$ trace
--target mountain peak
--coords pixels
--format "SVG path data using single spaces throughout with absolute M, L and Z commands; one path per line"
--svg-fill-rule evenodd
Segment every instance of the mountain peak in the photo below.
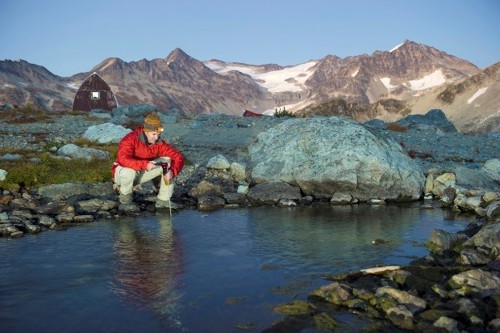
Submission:
M 167 56 L 166 60 L 168 63 L 173 62 L 179 61 L 183 62 L 187 61 L 189 62 L 195 60 L 191 57 L 181 49 L 180 48 L 176 48 Z

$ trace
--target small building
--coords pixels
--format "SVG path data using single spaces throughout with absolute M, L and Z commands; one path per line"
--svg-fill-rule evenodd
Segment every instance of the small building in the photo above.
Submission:
M 110 111 L 118 106 L 117 101 L 109 86 L 97 73 L 93 73 L 82 83 L 75 96 L 73 107 L 73 111 L 89 111 L 93 109 L 100 109 Z
M 258 113 L 250 111 L 251 110 L 245 110 L 244 114 L 243 112 L 243 117 L 260 117 L 264 115 L 259 113 Z

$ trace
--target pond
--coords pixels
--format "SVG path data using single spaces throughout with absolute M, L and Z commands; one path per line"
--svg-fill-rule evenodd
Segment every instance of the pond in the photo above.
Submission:
M 456 219 L 448 210 L 426 208 L 420 203 L 403 205 L 374 205 L 300 207 L 284 208 L 265 207 L 215 211 L 209 213 L 190 210 L 182 211 L 170 218 L 168 213 L 90 223 L 60 231 L 49 231 L 16 239 L 0 239 L 0 327 L 5 332 L 260 332 L 285 316 L 273 312 L 273 306 L 294 300 L 306 300 L 310 291 L 329 283 L 324 275 L 372 267 L 381 264 L 405 264 L 428 253 L 424 245 L 434 228 L 454 232 L 465 229 L 467 219 Z M 337 318 L 347 331 L 356 331 L 355 319 L 348 315 Z M 372 242 L 383 238 L 384 244 L 377 245 Z

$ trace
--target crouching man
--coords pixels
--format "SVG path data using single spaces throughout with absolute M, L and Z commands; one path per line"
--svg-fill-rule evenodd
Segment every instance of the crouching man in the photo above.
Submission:
M 156 208 L 170 208 L 175 209 L 179 207 L 171 201 L 174 188 L 173 182 L 171 180 L 180 173 L 184 165 L 184 158 L 182 154 L 166 142 L 160 138 L 163 128 L 157 112 L 154 112 L 146 116 L 143 126 L 124 136 L 118 145 L 117 158 L 113 164 L 111 170 L 115 186 L 119 187 L 119 200 L 121 204 L 130 204 L 133 200 L 133 186 L 156 178 L 161 177 L 159 190 L 156 203 Z M 163 161 L 163 166 L 157 161 Z M 166 168 L 164 169 L 168 164 L 168 173 Z

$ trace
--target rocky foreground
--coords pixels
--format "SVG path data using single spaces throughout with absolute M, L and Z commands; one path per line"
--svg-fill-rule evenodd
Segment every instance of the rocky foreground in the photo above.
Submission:
M 332 283 L 312 293 L 308 301 L 299 301 L 277 307 L 276 311 L 289 315 L 283 320 L 268 331 L 298 331 L 307 327 L 335 330 L 335 312 L 345 310 L 353 312 L 375 323 L 369 328 L 375 331 L 411 330 L 425 332 L 500 332 L 500 222 L 500 146 L 495 133 L 476 136 L 459 134 L 439 111 L 435 110 L 424 116 L 404 119 L 398 124 L 386 124 L 375 121 L 362 125 L 346 118 L 283 119 L 279 118 L 241 118 L 218 115 L 205 115 L 188 118 L 174 114 L 160 114 L 166 129 L 165 138 L 182 151 L 190 162 L 176 180 L 175 200 L 185 209 L 207 210 L 262 205 L 299 206 L 320 202 L 334 204 L 382 204 L 401 201 L 432 200 L 440 202 L 443 207 L 470 215 L 471 225 L 458 235 L 436 230 L 429 241 L 431 253 L 405 267 L 378 268 L 331 277 Z M 154 214 L 155 183 L 150 183 L 136 189 L 134 205 L 120 205 L 111 183 L 94 184 L 56 184 L 34 189 L 4 191 L 0 195 L 0 235 L 11 238 L 127 215 Z M 122 125 L 142 119 L 149 110 L 147 106 L 117 108 L 110 114 L 96 112 L 91 122 L 75 115 L 60 117 L 52 124 L 0 125 L 0 146 L 31 145 L 33 149 L 41 149 L 45 143 L 29 139 L 44 133 L 47 141 L 61 143 L 54 155 L 66 158 L 112 158 L 103 152 L 71 144 L 73 140 L 80 137 L 101 142 L 116 142 L 129 130 Z M 6 154 L 1 159 L 23 158 Z M 0 170 L 0 176 L 9 177 L 4 170 Z

